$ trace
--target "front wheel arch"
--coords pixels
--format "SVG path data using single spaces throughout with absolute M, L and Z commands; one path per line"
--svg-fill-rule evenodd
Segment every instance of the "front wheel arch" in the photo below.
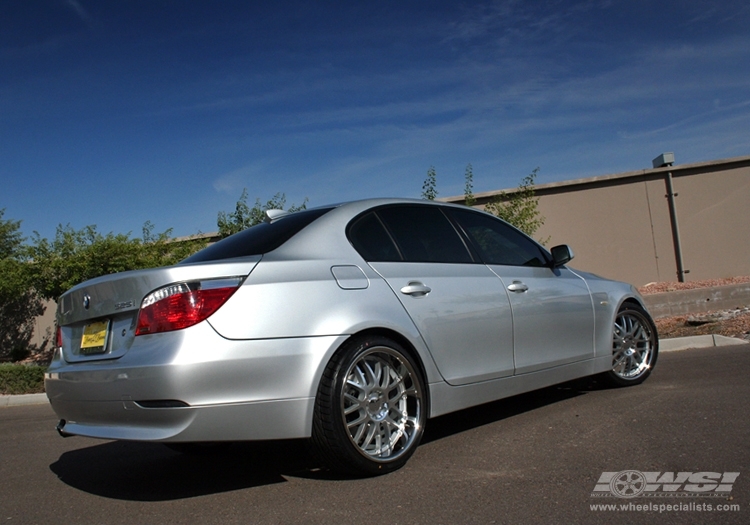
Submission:
M 625 301 L 619 308 L 614 320 L 612 328 L 612 368 L 603 374 L 603 378 L 610 384 L 614 386 L 628 386 L 642 383 L 651 373 L 657 361 L 659 348 L 658 334 L 654 321 L 643 306 L 633 301 Z

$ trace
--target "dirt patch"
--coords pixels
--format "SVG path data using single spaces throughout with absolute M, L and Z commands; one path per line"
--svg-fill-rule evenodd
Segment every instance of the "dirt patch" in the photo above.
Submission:
M 741 339 L 750 340 L 750 309 L 744 308 L 734 310 L 714 312 L 707 314 L 679 316 L 660 318 L 655 321 L 660 339 L 701 335 L 721 335 Z M 726 316 L 727 313 L 737 313 L 730 317 Z M 711 315 L 716 316 L 712 321 Z
M 718 311 L 701 314 L 666 317 L 655 320 L 660 339 L 701 335 L 720 335 L 742 339 L 750 340 L 750 307 Z M 665 282 L 651 283 L 639 288 L 639 292 L 643 295 L 674 291 L 741 284 L 750 282 L 750 275 L 723 279 L 715 279 L 682 283 L 676 282 Z
M 713 287 L 741 284 L 750 282 L 750 276 L 735 277 L 722 279 L 716 279 L 688 282 L 681 283 L 679 282 L 654 282 L 638 288 L 639 293 L 646 295 L 658 293 Z

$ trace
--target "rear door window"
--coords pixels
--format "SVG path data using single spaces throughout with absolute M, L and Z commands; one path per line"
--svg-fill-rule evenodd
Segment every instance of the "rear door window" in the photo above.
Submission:
M 373 211 L 358 218 L 349 226 L 348 235 L 353 246 L 365 260 L 370 261 L 391 262 L 404 260 L 395 243 L 377 215 Z
M 350 226 L 348 231 L 349 239 L 365 260 L 386 262 L 391 261 L 449 263 L 472 263 L 473 259 L 462 238 L 440 208 L 433 206 L 407 205 L 395 205 L 378 208 L 355 220 Z

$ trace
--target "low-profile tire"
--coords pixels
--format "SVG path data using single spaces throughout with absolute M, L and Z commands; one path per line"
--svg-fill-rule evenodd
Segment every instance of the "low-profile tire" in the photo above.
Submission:
M 640 384 L 650 375 L 656 363 L 658 356 L 658 338 L 656 326 L 650 316 L 643 308 L 635 304 L 627 303 L 621 307 L 616 317 L 613 328 L 612 369 L 604 374 L 607 380 L 615 386 L 626 386 Z
M 402 467 L 414 452 L 422 437 L 426 416 L 426 393 L 422 376 L 416 362 L 398 343 L 379 335 L 353 339 L 334 355 L 323 374 L 316 399 L 311 442 L 319 459 L 330 469 L 343 473 L 368 476 L 388 473 Z

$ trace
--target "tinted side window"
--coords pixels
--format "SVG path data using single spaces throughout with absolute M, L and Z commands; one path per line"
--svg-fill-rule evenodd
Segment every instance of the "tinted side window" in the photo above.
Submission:
M 319 208 L 310 210 L 296 212 L 269 223 L 261 223 L 226 238 L 202 250 L 182 261 L 184 263 L 189 263 L 211 261 L 262 254 L 269 252 L 279 247 L 310 223 L 333 208 Z
M 548 257 L 542 248 L 533 241 L 512 227 L 499 220 L 484 214 L 468 210 L 450 209 L 449 213 L 456 220 L 475 246 L 484 262 L 488 264 L 541 267 L 547 265 Z
M 413 262 L 472 263 L 472 258 L 463 241 L 451 223 L 439 208 L 431 206 L 408 205 L 406 206 L 390 206 L 377 209 L 376 212 L 394 239 L 405 261 Z
M 392 261 L 401 261 L 402 257 L 393 241 L 381 222 L 374 212 L 370 212 L 354 221 L 349 227 L 348 232 L 349 239 L 353 246 L 366 261 L 379 261 L 383 262 Z

